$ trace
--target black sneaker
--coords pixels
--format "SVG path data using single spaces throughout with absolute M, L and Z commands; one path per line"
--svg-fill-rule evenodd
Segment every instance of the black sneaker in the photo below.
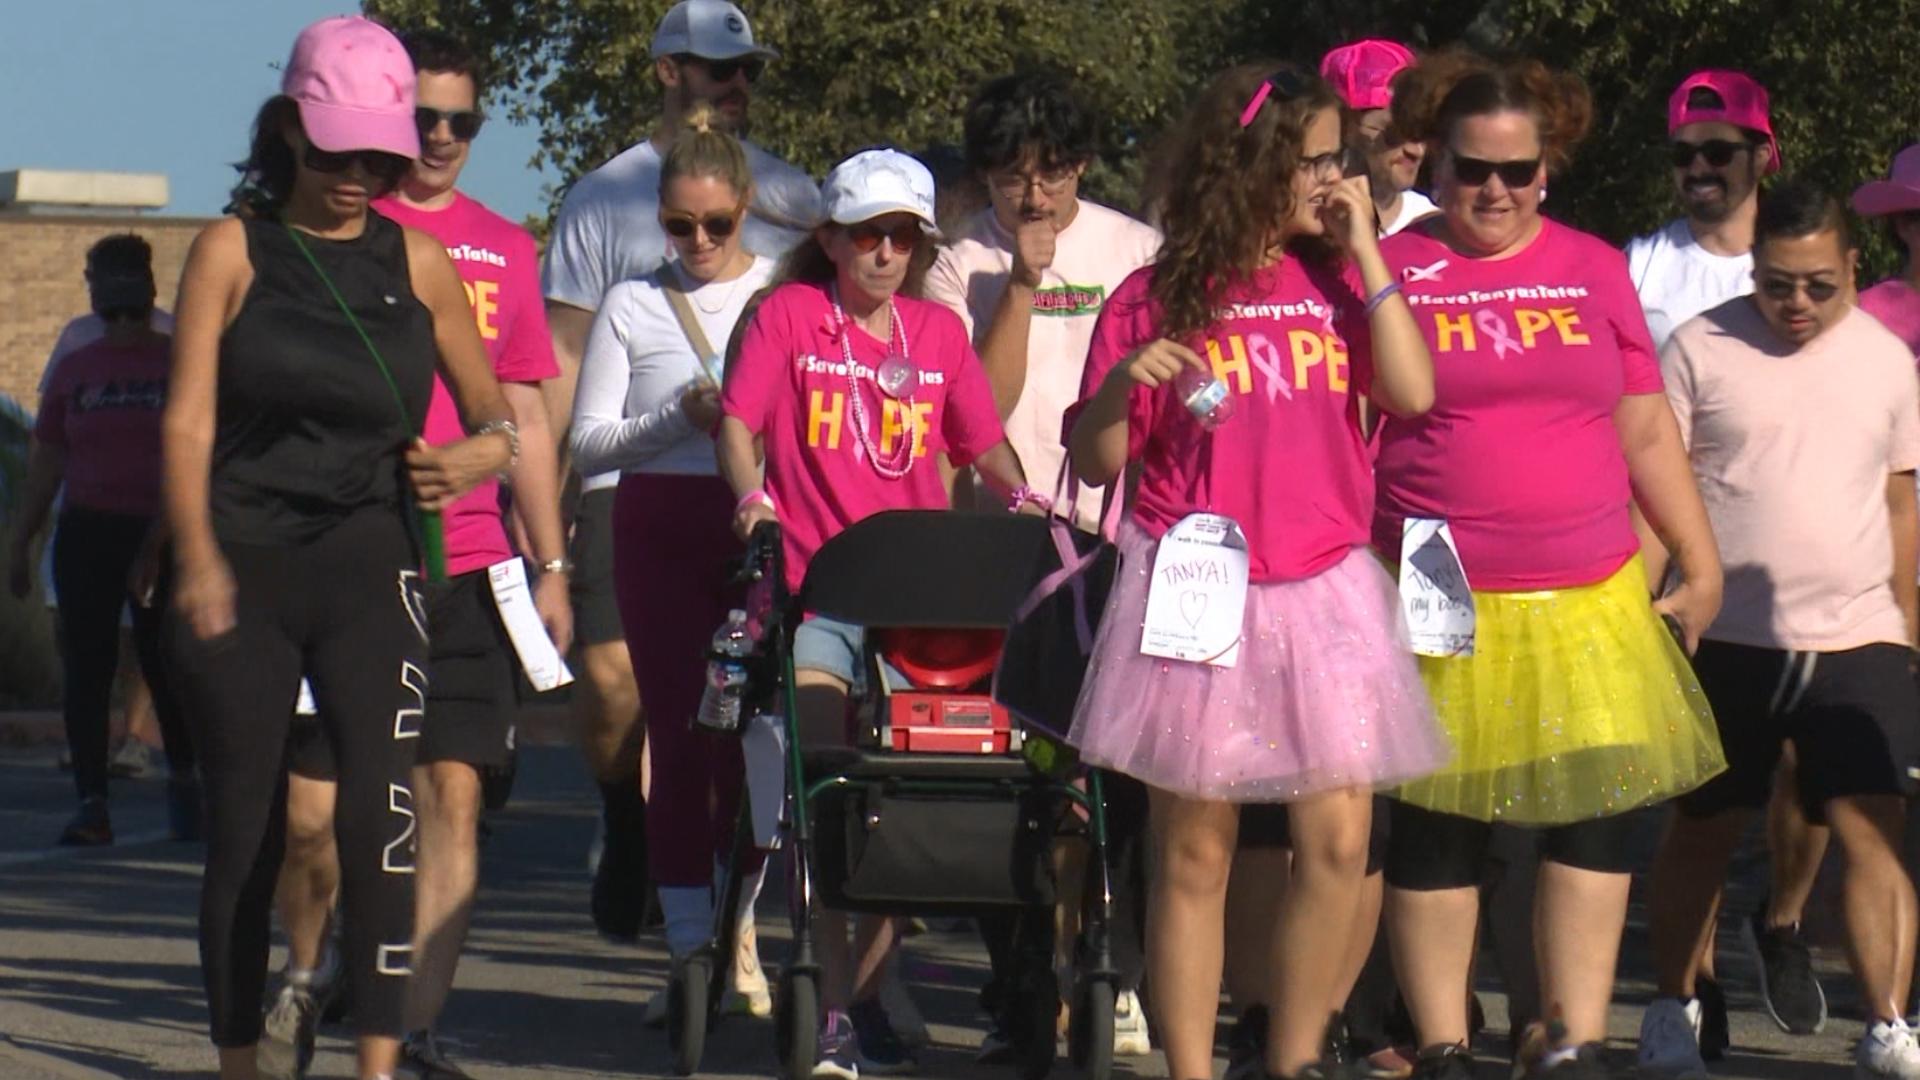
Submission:
M 1474 1080 L 1474 1057 L 1467 1048 L 1458 1044 L 1443 1044 L 1422 1050 L 1417 1056 L 1412 1073 L 1412 1080 Z
M 442 1050 L 432 1030 L 421 1030 L 409 1034 L 403 1042 L 401 1049 L 401 1062 L 404 1067 L 412 1070 L 423 1080 L 473 1080 L 472 1076 L 450 1060 Z
M 1265 1005 L 1252 1005 L 1241 1011 L 1230 1033 L 1228 1041 L 1228 1066 L 1223 1080 L 1264 1080 L 1266 1075 L 1264 1059 L 1267 1038 L 1268 1014 Z
M 1784 1032 L 1801 1035 L 1816 1034 L 1823 1029 L 1828 1013 L 1824 993 L 1812 970 L 1811 955 L 1798 926 L 1772 928 L 1765 926 L 1765 913 L 1763 909 L 1754 913 L 1742 927 L 1742 939 L 1759 973 L 1762 999 L 1770 1016 Z
M 1730 1047 L 1730 1030 L 1726 1000 L 1723 990 L 1716 980 L 1699 975 L 1696 979 L 1695 996 L 1700 1005 L 1699 1050 L 1704 1061 L 1721 1061 Z
M 917 1061 L 893 1027 L 882 1004 L 876 999 L 853 1003 L 848 1012 L 855 1034 L 858 1067 L 862 1074 L 879 1076 L 907 1074 L 917 1069 Z
M 64 828 L 57 842 L 63 846 L 104 846 L 113 844 L 114 838 L 106 801 L 102 798 L 90 798 L 82 801 L 74 816 Z

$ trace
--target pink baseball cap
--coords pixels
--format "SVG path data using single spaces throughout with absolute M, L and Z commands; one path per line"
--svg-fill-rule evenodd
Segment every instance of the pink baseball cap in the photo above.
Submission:
M 1884 216 L 1920 210 L 1920 143 L 1903 148 L 1894 158 L 1888 178 L 1867 183 L 1854 192 L 1851 202 L 1854 211 L 1864 217 Z
M 1767 173 L 1777 172 L 1781 167 L 1781 156 L 1770 120 L 1768 91 L 1755 80 L 1743 72 L 1721 69 L 1708 69 L 1694 73 L 1681 82 L 1670 98 L 1668 108 L 1669 136 L 1688 124 L 1702 122 L 1724 122 L 1766 135 L 1772 154 Z M 1720 106 L 1692 106 L 1689 102 L 1695 90 L 1709 90 L 1720 99 Z
M 415 115 L 416 71 L 402 44 L 389 30 L 362 16 L 336 16 L 310 24 L 296 39 L 282 79 L 282 92 L 296 101 L 305 135 L 320 150 L 336 152 L 363 150 L 385 151 L 411 159 L 419 157 L 419 135 Z
M 1323 57 L 1319 70 L 1321 77 L 1329 81 L 1352 110 L 1363 111 L 1385 108 L 1392 102 L 1392 80 L 1401 71 L 1414 65 L 1416 59 L 1410 50 L 1397 42 L 1381 39 L 1368 39 L 1334 48 Z

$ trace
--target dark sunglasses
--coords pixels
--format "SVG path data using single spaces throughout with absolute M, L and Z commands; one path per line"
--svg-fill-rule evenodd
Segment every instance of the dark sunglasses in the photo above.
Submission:
M 1784 301 L 1791 299 L 1797 292 L 1804 290 L 1809 300 L 1817 304 L 1830 301 L 1840 292 L 1841 286 L 1837 283 L 1823 280 L 1768 276 L 1759 281 L 1759 289 L 1764 296 L 1771 300 Z
M 767 66 L 764 59 L 750 56 L 726 59 L 713 59 L 682 53 L 677 59 L 682 64 L 698 64 L 705 69 L 710 78 L 719 83 L 731 82 L 736 75 L 744 72 L 747 83 L 757 82 Z
M 430 135 L 443 120 L 447 123 L 455 140 L 467 143 L 475 138 L 484 124 L 485 115 L 476 110 L 440 110 L 418 105 L 415 110 L 417 128 L 423 137 Z
M 1541 163 L 1539 158 L 1495 162 L 1483 159 L 1453 154 L 1451 158 L 1454 175 L 1464 185 L 1475 187 L 1485 185 L 1496 173 L 1506 187 L 1518 189 L 1531 185 L 1538 175 Z
M 1739 154 L 1744 151 L 1750 152 L 1755 148 L 1753 143 L 1715 139 L 1696 144 L 1680 140 L 1673 141 L 1670 145 L 1671 163 L 1675 169 L 1689 168 L 1696 157 L 1704 157 L 1708 165 L 1715 168 L 1725 167 Z
M 894 251 L 900 253 L 910 253 L 920 243 L 923 233 L 920 224 L 916 221 L 899 225 L 890 230 L 868 223 L 857 224 L 847 228 L 849 240 L 856 251 L 863 254 L 875 251 L 883 237 L 889 240 Z
M 323 151 L 309 142 L 302 154 L 302 163 L 314 172 L 331 175 L 342 173 L 357 163 L 366 174 L 383 184 L 392 186 L 405 177 L 412 164 L 411 160 L 396 154 L 371 150 L 336 152 Z
M 673 238 L 683 240 L 693 238 L 697 229 L 703 230 L 709 238 L 718 241 L 724 240 L 733 234 L 739 223 L 740 213 L 736 211 L 731 213 L 711 215 L 697 219 L 690 215 L 682 213 L 668 212 L 663 215 L 662 227 Z

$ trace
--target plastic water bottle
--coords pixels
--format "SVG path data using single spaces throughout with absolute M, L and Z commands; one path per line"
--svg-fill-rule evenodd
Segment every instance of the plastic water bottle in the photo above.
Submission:
M 1204 429 L 1211 430 L 1223 425 L 1234 414 L 1234 403 L 1229 387 L 1209 372 L 1189 366 L 1183 368 L 1175 378 L 1174 387 L 1175 394 Z
M 752 654 L 754 645 L 745 610 L 735 609 L 729 612 L 726 622 L 717 629 L 711 641 L 704 691 L 694 720 L 698 725 L 713 732 L 730 733 L 738 731 L 741 723 L 742 702 L 748 680 L 747 658 Z

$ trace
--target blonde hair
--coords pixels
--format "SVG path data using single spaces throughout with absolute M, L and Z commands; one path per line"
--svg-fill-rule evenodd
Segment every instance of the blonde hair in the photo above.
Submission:
M 659 193 L 663 199 L 671 181 L 681 177 L 713 177 L 727 182 L 744 202 L 750 197 L 754 180 L 741 143 L 732 134 L 715 126 L 715 109 L 710 103 L 700 102 L 683 117 L 681 131 L 663 158 Z

